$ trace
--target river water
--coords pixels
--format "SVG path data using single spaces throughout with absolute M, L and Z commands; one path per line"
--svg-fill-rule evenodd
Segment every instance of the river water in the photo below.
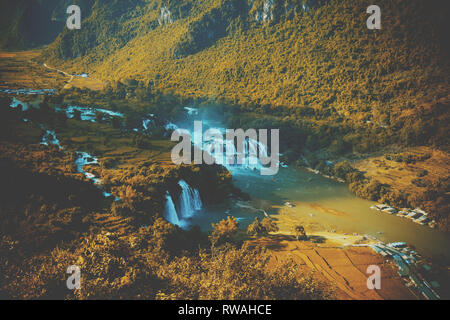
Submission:
M 238 218 L 241 227 L 245 228 L 257 217 L 262 218 L 266 212 L 276 219 L 281 210 L 293 220 L 308 224 L 315 225 L 325 231 L 333 231 L 352 234 L 369 235 L 385 242 L 405 242 L 416 249 L 422 255 L 441 260 L 450 261 L 450 235 L 429 227 L 420 225 L 410 220 L 370 209 L 374 202 L 358 198 L 349 191 L 347 185 L 315 174 L 306 170 L 290 168 L 281 168 L 276 176 L 261 176 L 259 170 L 231 169 L 234 185 L 251 196 L 251 201 L 241 201 L 231 200 L 224 204 L 205 208 L 194 215 L 190 221 L 191 226 L 197 224 L 204 230 L 211 230 L 211 224 L 219 221 L 230 215 Z M 202 120 L 206 128 L 220 126 L 220 121 L 208 119 L 201 113 L 191 113 L 188 122 L 176 124 L 181 127 L 190 130 L 190 121 Z M 291 207 L 286 206 L 286 202 L 292 203 Z

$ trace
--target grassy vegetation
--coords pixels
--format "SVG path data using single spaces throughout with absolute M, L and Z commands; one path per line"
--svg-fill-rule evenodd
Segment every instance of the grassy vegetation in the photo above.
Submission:
M 271 269 L 267 268 L 269 257 L 265 251 L 244 246 L 227 245 L 217 249 L 213 257 L 205 250 L 196 251 L 206 242 L 204 236 L 194 230 L 189 232 L 179 230 L 162 219 L 158 219 L 151 227 L 145 228 L 125 237 L 118 237 L 114 234 L 102 233 L 87 235 L 83 238 L 58 247 L 47 253 L 15 263 L 5 264 L 5 251 L 15 251 L 15 246 L 3 238 L 0 248 L 2 255 L 0 259 L 2 269 L 8 276 L 0 282 L 2 298 L 49 299 L 155 299 L 161 300 L 188 299 L 322 299 L 331 297 L 330 290 L 309 275 L 298 276 L 295 263 L 284 262 Z M 66 270 L 68 265 L 78 264 L 83 271 L 83 288 L 68 293 L 66 286 Z

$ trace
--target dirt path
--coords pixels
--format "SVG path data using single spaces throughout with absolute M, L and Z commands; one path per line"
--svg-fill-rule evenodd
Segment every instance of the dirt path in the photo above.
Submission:
M 62 70 L 48 66 L 46 62 L 42 65 L 47 69 L 62 74 L 67 77 L 70 77 L 69 81 L 65 84 L 63 88 L 65 89 L 69 89 L 73 87 L 83 88 L 87 88 L 91 90 L 102 90 L 104 87 L 104 83 L 101 81 L 97 79 L 90 77 L 82 77 L 75 75 L 70 74 Z
M 61 73 L 68 77 L 70 77 L 69 81 L 67 83 L 64 87 L 64 89 L 66 89 L 70 88 L 70 84 L 73 80 L 74 79 L 74 75 L 68 74 L 67 72 L 54 68 L 50 67 L 45 63 L 44 62 L 43 66 L 48 69 L 56 72 Z

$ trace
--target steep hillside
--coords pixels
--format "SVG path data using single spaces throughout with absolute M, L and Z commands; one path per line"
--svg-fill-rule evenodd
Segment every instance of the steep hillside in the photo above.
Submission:
M 375 107 L 396 103 L 399 96 L 409 95 L 412 101 L 422 98 L 424 89 L 433 85 L 441 95 L 445 94 L 448 67 L 441 37 L 445 10 L 428 5 L 423 1 L 379 1 L 383 14 L 383 31 L 368 31 L 365 23 L 368 16 L 365 12 L 367 5 L 364 1 L 335 1 L 316 7 L 310 4 L 303 7 L 302 1 L 257 1 L 244 5 L 242 1 L 177 1 L 175 5 L 162 6 L 161 1 L 96 1 L 92 15 L 84 21 L 81 31 L 64 31 L 48 52 L 62 59 L 78 57 L 74 66 L 89 68 L 105 79 L 122 79 L 126 77 L 149 80 L 162 79 L 161 87 L 176 89 L 182 94 L 211 95 L 240 101 L 293 107 L 310 106 L 325 108 L 344 106 L 348 110 Z M 243 86 L 247 94 L 238 93 Z

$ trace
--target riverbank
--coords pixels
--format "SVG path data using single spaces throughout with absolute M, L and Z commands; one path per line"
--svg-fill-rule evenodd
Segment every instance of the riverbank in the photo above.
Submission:
M 450 158 L 449 153 L 428 147 L 400 148 L 386 150 L 382 156 L 380 152 L 374 154 L 356 155 L 346 159 L 341 157 L 334 158 L 329 153 L 327 159 L 333 159 L 333 161 L 316 159 L 317 155 L 309 154 L 311 161 L 320 165 L 312 166 L 305 158 L 296 164 L 315 174 L 347 184 L 350 191 L 360 198 L 392 206 L 398 211 L 411 211 L 417 209 L 427 213 L 429 227 L 435 227 L 444 232 L 449 232 L 449 205 L 446 201 L 450 172 L 448 165 Z

